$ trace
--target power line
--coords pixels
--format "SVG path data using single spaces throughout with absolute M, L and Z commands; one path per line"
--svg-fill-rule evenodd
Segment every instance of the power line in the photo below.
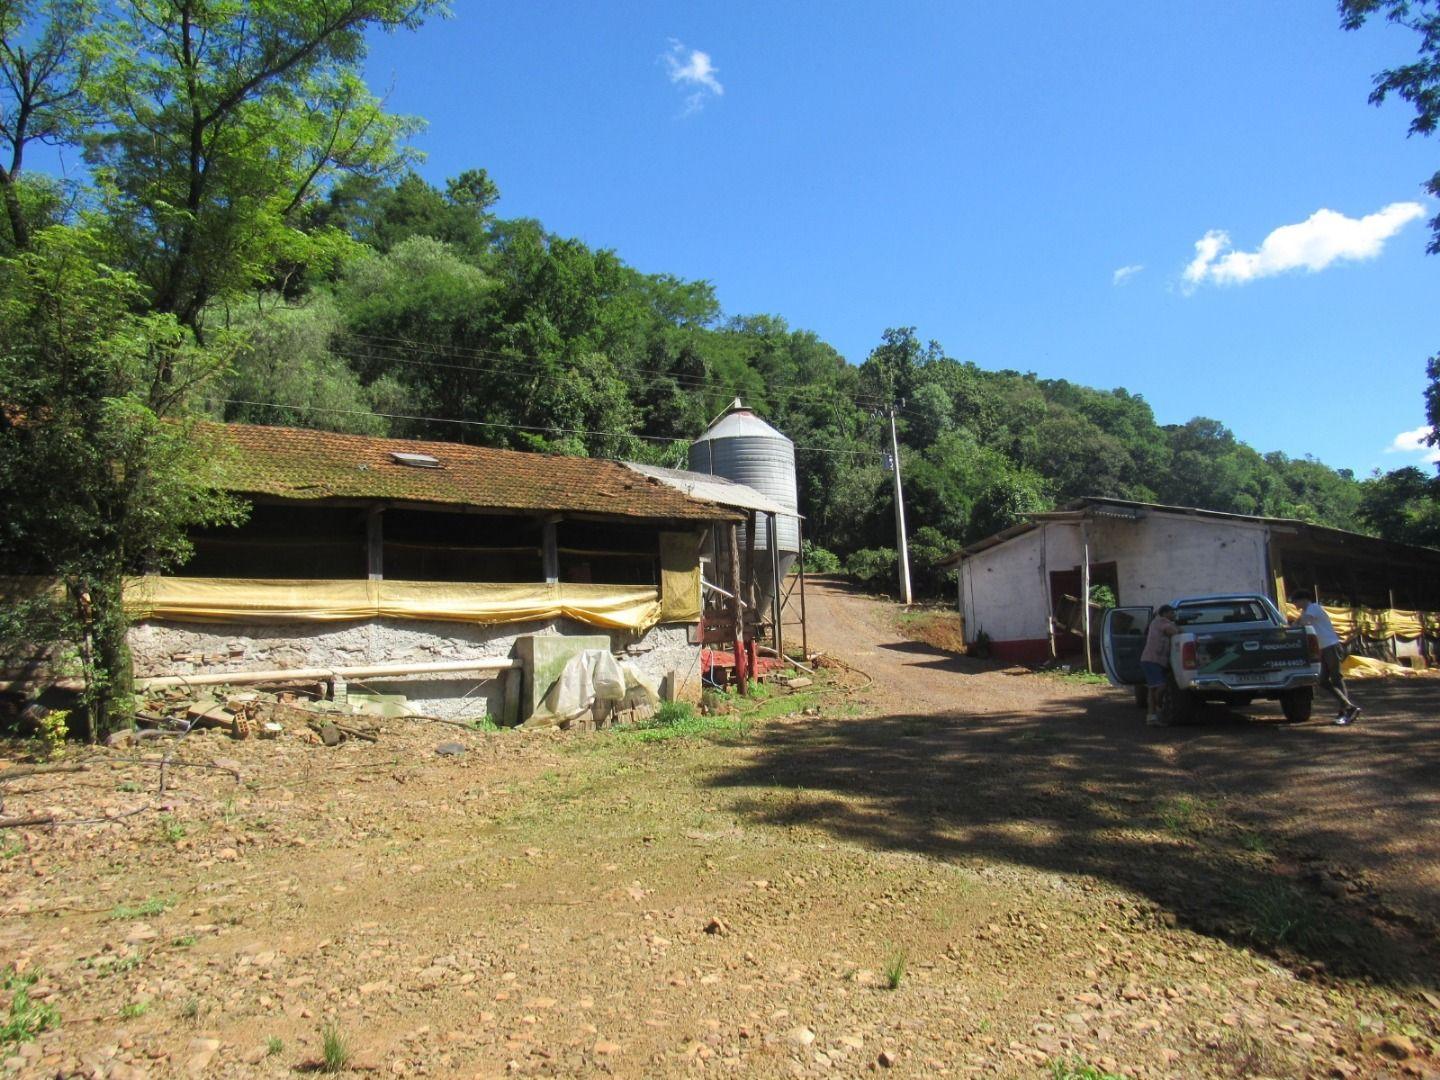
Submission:
M 540 358 L 518 351 L 506 353 L 475 347 L 422 341 L 401 337 L 345 331 L 341 335 L 362 342 L 374 342 L 376 349 L 395 350 L 402 347 L 443 356 L 503 361 L 510 364 L 524 363 L 538 369 L 544 362 Z M 869 395 L 854 396 L 805 383 L 788 383 L 766 380 L 761 378 L 766 394 L 778 392 L 790 397 L 821 403 L 834 398 L 844 398 L 863 408 L 890 408 L 890 403 Z M 751 388 L 715 382 L 708 376 L 638 366 L 616 371 L 619 375 L 649 374 L 654 381 L 668 380 L 690 389 L 706 389 L 731 395 L 742 394 Z M 456 365 L 411 358 L 399 361 L 414 365 L 467 370 L 509 371 L 489 365 Z M 392 356 L 369 356 L 333 349 L 353 359 L 399 359 Z M 902 407 L 897 412 L 912 413 Z M 551 373 L 538 371 L 542 377 Z
M 631 438 L 660 443 L 688 443 L 694 440 L 688 438 L 645 435 L 627 432 L 605 431 L 485 421 L 403 414 L 361 409 L 341 409 L 309 405 L 295 405 L 246 399 L 218 398 L 209 400 L 210 404 L 242 405 L 273 408 L 297 412 L 309 412 L 341 415 L 370 416 L 389 419 L 452 424 L 467 426 L 522 431 L 544 434 L 554 433 L 596 436 L 610 438 Z M 795 446 L 796 451 L 852 456 L 883 456 L 879 451 L 845 450 L 836 448 Z
M 385 363 L 456 371 L 466 373 L 505 375 L 557 382 L 562 381 L 571 373 L 541 370 L 537 368 L 519 369 L 476 363 L 459 364 L 391 355 L 370 354 L 331 348 L 333 354 L 354 362 L 379 361 Z M 731 396 L 737 389 L 733 387 L 722 387 L 706 383 L 687 383 L 683 375 L 652 375 L 648 377 L 630 378 L 626 380 L 653 386 L 667 380 L 674 381 L 679 389 Z M 835 399 L 853 400 L 841 394 L 812 389 L 814 396 L 806 396 L 804 387 L 785 391 L 782 387 L 780 395 L 814 404 L 825 404 Z M 629 373 L 617 370 L 616 375 L 625 380 Z M 869 407 L 863 402 L 858 400 L 854 403 L 861 407 Z

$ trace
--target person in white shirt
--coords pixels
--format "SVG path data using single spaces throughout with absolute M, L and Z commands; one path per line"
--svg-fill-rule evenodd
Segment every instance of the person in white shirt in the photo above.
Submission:
M 1349 698 L 1341 666 L 1344 656 L 1340 640 L 1327 613 L 1310 592 L 1304 589 L 1293 591 L 1289 597 L 1290 603 L 1300 609 L 1299 615 L 1291 621 L 1295 624 L 1314 628 L 1320 645 L 1322 669 L 1321 684 L 1340 702 L 1341 710 L 1334 722 L 1338 725 L 1346 725 L 1355 721 L 1362 710 Z

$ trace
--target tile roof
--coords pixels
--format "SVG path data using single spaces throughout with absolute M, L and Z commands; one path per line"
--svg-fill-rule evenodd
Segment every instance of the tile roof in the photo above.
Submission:
M 291 428 L 238 424 L 205 424 L 201 430 L 231 444 L 235 450 L 222 461 L 220 485 L 228 490 L 296 499 L 335 498 L 389 500 L 536 512 L 569 512 L 659 520 L 735 520 L 741 515 L 709 502 L 700 501 L 614 461 L 521 452 L 451 443 L 380 438 Z M 397 464 L 391 453 L 431 455 L 439 461 L 438 469 Z

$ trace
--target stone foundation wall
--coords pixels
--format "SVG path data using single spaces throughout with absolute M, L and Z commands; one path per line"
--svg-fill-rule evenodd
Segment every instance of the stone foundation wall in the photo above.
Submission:
M 439 621 L 375 619 L 340 623 L 214 624 L 144 621 L 131 628 L 130 639 L 136 677 L 237 672 L 292 668 L 417 663 L 509 657 L 517 637 L 524 634 L 591 635 L 607 632 L 566 618 L 491 626 Z M 500 714 L 501 680 L 466 673 L 350 680 L 351 689 L 404 694 L 417 711 L 426 715 L 471 719 Z M 686 624 L 657 626 L 639 637 L 624 631 L 608 631 L 614 652 L 657 681 L 673 669 L 682 697 L 699 698 L 699 647 L 689 644 Z

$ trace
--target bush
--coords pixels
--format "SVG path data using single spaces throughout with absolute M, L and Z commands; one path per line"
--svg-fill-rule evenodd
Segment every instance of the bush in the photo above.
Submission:
M 806 573 L 823 574 L 839 574 L 844 569 L 841 559 L 834 553 L 805 539 L 802 543 L 804 555 L 804 565 Z
M 954 597 L 954 571 L 937 567 L 938 562 L 953 553 L 960 545 L 950 540 L 939 530 L 931 526 L 921 526 L 909 541 L 912 587 L 917 596 Z
M 694 707 L 690 703 L 682 701 L 666 701 L 661 703 L 655 711 L 651 721 L 651 726 L 662 727 L 668 727 L 681 726 L 696 721 L 696 713 Z
M 896 588 L 898 580 L 898 557 L 894 548 L 861 549 L 850 555 L 845 565 L 846 574 L 859 584 L 872 588 L 891 591 Z

